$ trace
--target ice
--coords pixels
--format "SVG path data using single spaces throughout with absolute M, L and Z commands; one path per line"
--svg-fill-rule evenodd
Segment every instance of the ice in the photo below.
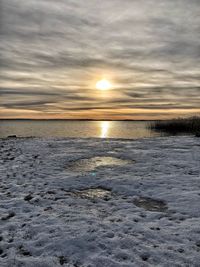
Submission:
M 111 195 L 111 194 L 110 190 L 105 189 L 101 188 L 88 188 L 90 189 L 85 189 L 73 192 L 71 192 L 71 196 L 72 195 L 83 198 L 88 198 L 95 199 L 99 198 L 106 199 L 106 200 L 110 199 Z
M 136 206 L 144 208 L 145 210 L 152 211 L 163 212 L 167 210 L 167 206 L 165 202 L 161 200 L 159 200 L 153 199 L 149 197 L 140 197 L 136 199 L 135 198 L 134 203 Z
M 0 140 L 0 267 L 22 266 L 29 267 L 61 266 L 76 267 L 108 267 L 182 266 L 199 266 L 200 256 L 200 146 L 198 137 L 162 137 L 138 140 L 96 139 L 79 139 L 9 138 Z
M 94 170 L 99 167 L 103 167 L 122 166 L 135 162 L 133 161 L 127 160 L 113 157 L 107 156 L 97 156 L 95 157 L 83 159 L 80 159 L 74 162 L 70 163 L 67 167 L 68 170 L 79 172 L 82 171 L 90 171 Z

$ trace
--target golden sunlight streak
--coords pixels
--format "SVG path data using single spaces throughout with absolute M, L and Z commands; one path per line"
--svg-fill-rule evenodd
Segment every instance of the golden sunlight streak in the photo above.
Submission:
M 111 84 L 108 80 L 104 79 L 99 80 L 96 84 L 96 89 L 101 90 L 107 90 L 111 89 Z
M 108 136 L 108 131 L 110 127 L 110 122 L 106 121 L 102 121 L 100 126 L 101 128 L 101 132 L 100 137 L 103 138 L 107 138 Z

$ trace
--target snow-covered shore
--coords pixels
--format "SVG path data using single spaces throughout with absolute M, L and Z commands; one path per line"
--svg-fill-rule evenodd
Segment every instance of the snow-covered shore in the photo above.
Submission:
M 43 267 L 52 266 L 99 267 L 182 266 L 200 266 L 200 139 L 193 137 L 168 137 L 136 140 L 74 139 L 8 138 L 0 140 L 1 153 L 0 160 L 0 266 L 12 266 Z

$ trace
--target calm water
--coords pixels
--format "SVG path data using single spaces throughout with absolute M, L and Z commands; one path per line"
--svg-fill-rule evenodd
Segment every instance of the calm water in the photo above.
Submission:
M 21 121 L 17 120 L 11 120 L 7 121 L 3 120 L 0 120 L 0 137 L 6 137 L 10 135 L 15 135 L 23 137 L 27 137 L 31 136 L 38 137 L 89 137 L 112 138 L 136 138 L 151 137 L 160 136 L 160 134 L 155 132 L 148 129 L 149 122 L 123 121 L 35 121 L 25 120 Z

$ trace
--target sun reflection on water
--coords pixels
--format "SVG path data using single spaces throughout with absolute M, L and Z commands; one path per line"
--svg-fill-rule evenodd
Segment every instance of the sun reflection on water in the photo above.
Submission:
M 102 121 L 100 125 L 101 130 L 100 135 L 101 138 L 107 138 L 108 136 L 108 134 L 110 126 L 110 122 L 106 121 Z

